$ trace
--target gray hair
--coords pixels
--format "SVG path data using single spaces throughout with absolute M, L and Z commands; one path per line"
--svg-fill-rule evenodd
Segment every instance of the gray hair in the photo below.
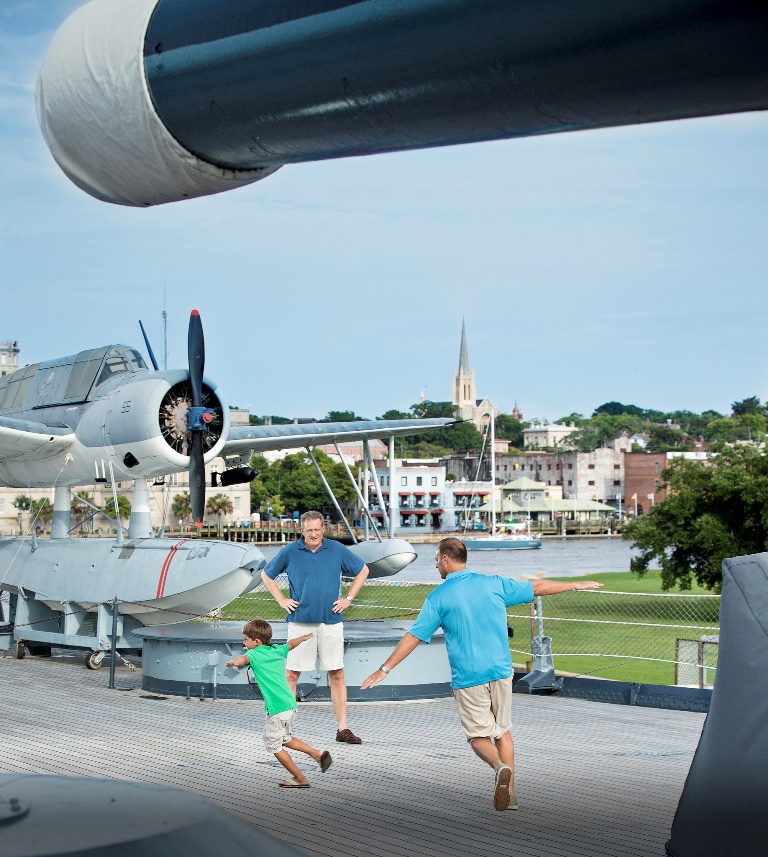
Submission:
M 312 520 L 318 520 L 322 523 L 324 523 L 324 519 L 322 514 L 317 511 L 311 510 L 302 514 L 300 518 L 300 525 L 302 530 L 306 522 Z

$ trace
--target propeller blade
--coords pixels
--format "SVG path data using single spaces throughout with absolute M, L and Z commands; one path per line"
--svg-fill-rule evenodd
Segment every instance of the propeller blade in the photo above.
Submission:
M 202 408 L 202 389 L 205 357 L 204 348 L 204 339 L 201 319 L 198 310 L 192 310 L 190 317 L 188 335 L 188 355 L 191 396 L 191 408 Z M 204 440 L 201 430 L 192 430 L 191 435 L 189 480 L 190 484 L 190 496 L 193 520 L 198 527 L 202 524 L 205 508 L 205 485 Z
M 203 442 L 202 432 L 196 431 L 192 433 L 190 453 L 189 483 L 190 487 L 190 497 L 193 521 L 198 525 L 202 524 L 205 510 L 205 472 Z
M 204 339 L 201 319 L 198 310 L 192 310 L 190 317 L 188 335 L 188 357 L 191 391 L 192 407 L 200 407 L 202 403 L 202 388 L 205 358 Z

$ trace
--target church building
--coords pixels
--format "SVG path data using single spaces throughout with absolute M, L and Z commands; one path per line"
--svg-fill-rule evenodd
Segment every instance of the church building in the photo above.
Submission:
M 490 421 L 490 415 L 498 416 L 499 411 L 488 398 L 478 399 L 476 394 L 475 375 L 474 370 L 470 370 L 466 338 L 465 323 L 462 319 L 461 343 L 458 373 L 454 372 L 452 388 L 452 403 L 456 410 L 457 417 L 463 420 L 470 420 L 474 422 L 479 431 L 483 432 Z

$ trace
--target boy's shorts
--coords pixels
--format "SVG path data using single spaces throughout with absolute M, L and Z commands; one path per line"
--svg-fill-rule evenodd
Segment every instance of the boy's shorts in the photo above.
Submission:
M 286 669 L 298 672 L 314 670 L 319 657 L 319 669 L 324 671 L 342 669 L 344 664 L 344 623 L 324 624 L 288 622 L 288 640 L 310 633 L 315 634 L 310 639 L 302 643 L 290 651 L 286 660 Z
M 477 738 L 489 738 L 495 740 L 503 736 L 511 727 L 511 708 L 512 678 L 508 677 L 484 684 L 462 689 L 452 689 L 452 693 L 456 701 L 462 726 L 470 743 Z
M 282 748 L 284 744 L 292 739 L 292 728 L 296 712 L 296 708 L 273 715 L 267 716 L 265 725 L 264 740 L 265 746 L 268 752 L 273 753 L 278 753 Z

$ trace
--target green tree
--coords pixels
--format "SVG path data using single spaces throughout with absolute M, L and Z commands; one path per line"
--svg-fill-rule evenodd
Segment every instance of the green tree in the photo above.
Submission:
M 325 417 L 318 422 L 342 422 L 363 421 L 367 419 L 358 415 L 353 411 L 346 410 L 342 411 L 333 410 L 329 410 Z
M 117 500 L 117 505 L 120 517 L 121 524 L 125 524 L 129 521 L 131 512 L 131 503 L 125 495 L 118 495 Z M 104 511 L 113 521 L 116 518 L 114 510 L 114 500 L 112 497 L 104 507 Z
M 428 400 L 423 400 L 425 401 L 413 404 L 410 409 L 413 415 L 418 418 L 455 418 L 455 407 L 449 402 L 435 402 Z
M 766 412 L 761 405 L 760 400 L 756 395 L 743 400 L 731 403 L 733 417 L 738 417 L 750 414 L 763 414 Z
M 206 513 L 210 515 L 216 515 L 220 524 L 223 515 L 228 515 L 233 513 L 233 506 L 232 501 L 227 494 L 219 493 L 209 498 L 206 504 Z
M 719 592 L 722 584 L 721 563 L 727 557 L 763 552 L 768 548 L 768 458 L 752 445 L 739 445 L 722 448 L 706 462 L 676 458 L 663 472 L 668 494 L 664 502 L 653 507 L 648 515 L 634 519 L 624 528 L 623 537 L 633 541 L 641 554 L 631 561 L 631 569 L 639 575 L 644 574 L 655 559 L 660 564 L 663 589 L 690 589 L 693 580 L 705 587 Z
M 23 529 L 23 512 L 29 511 L 32 505 L 32 501 L 31 497 L 21 494 L 17 494 L 13 502 L 13 506 L 18 510 L 18 522 L 19 532 L 21 533 Z
M 90 504 L 91 500 L 90 494 L 85 490 L 81 490 L 72 496 L 71 501 L 71 512 L 77 517 L 81 531 L 85 530 L 85 525 L 91 515 L 92 511 Z
M 763 439 L 766 429 L 766 417 L 759 413 L 747 413 L 737 417 L 716 419 L 707 424 L 706 437 L 709 442 L 725 442 L 746 441 L 750 440 L 758 442 Z
M 269 471 L 269 483 L 273 509 L 275 505 L 274 499 L 277 495 L 286 508 L 302 512 L 312 509 L 322 510 L 330 508 L 331 503 L 313 464 L 305 453 L 301 452 L 287 456 L 273 463 Z M 340 500 L 348 500 L 355 496 L 354 490 L 348 479 L 343 465 L 335 462 L 323 452 L 315 449 L 314 456 L 336 498 Z
M 603 404 L 594 410 L 593 417 L 603 414 L 611 416 L 618 416 L 622 414 L 628 414 L 642 418 L 646 415 L 643 409 L 635 405 L 626 405 L 615 401 L 611 401 Z
M 53 506 L 51 502 L 48 498 L 40 498 L 42 499 L 32 501 L 30 508 L 32 514 L 32 518 L 36 525 L 45 528 L 51 522 L 53 515 Z
M 513 447 L 522 448 L 524 444 L 524 438 L 523 431 L 526 426 L 526 424 L 508 414 L 504 414 L 500 413 L 495 421 L 495 431 L 496 437 L 503 439 L 508 440 Z
M 264 477 L 269 471 L 269 462 L 261 456 L 253 455 L 249 464 L 257 473 L 256 477 L 250 482 L 250 511 L 253 513 L 261 510 L 267 497 L 268 493 Z
M 572 413 L 557 420 L 556 422 L 560 424 L 570 425 L 570 423 L 574 423 L 575 426 L 579 428 L 583 427 L 589 424 L 589 420 L 579 413 L 573 412 Z
M 171 506 L 171 511 L 175 520 L 179 520 L 186 521 L 190 519 L 192 514 L 191 499 L 188 493 L 174 495 Z
M 578 429 L 563 439 L 561 449 L 570 449 L 583 452 L 591 452 L 600 446 L 607 440 L 618 435 L 622 432 L 626 432 L 631 435 L 642 430 L 647 427 L 639 416 L 627 413 L 613 414 L 601 413 L 591 419 L 588 424 Z
M 664 452 L 676 449 L 688 449 L 689 447 L 687 434 L 680 429 L 675 429 L 665 425 L 650 424 L 647 432 L 650 438 L 648 449 L 649 452 Z
M 390 409 L 376 419 L 385 420 L 399 420 L 411 418 L 413 414 L 409 414 L 395 409 Z

